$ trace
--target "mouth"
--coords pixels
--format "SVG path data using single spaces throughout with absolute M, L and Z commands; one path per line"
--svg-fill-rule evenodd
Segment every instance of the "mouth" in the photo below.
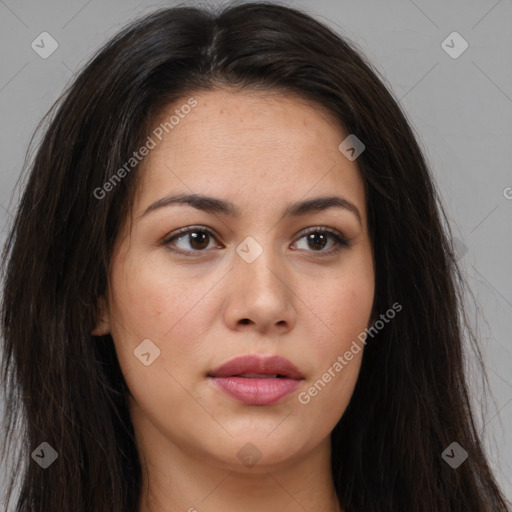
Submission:
M 275 378 L 288 378 L 287 376 L 278 374 L 271 374 L 273 375 L 267 374 L 249 374 L 245 374 L 237 375 L 233 375 L 233 377 L 237 377 L 254 379 Z
M 291 394 L 300 384 L 304 377 L 295 365 L 283 357 L 278 356 L 264 357 L 253 355 L 247 355 L 233 359 L 208 373 L 207 376 L 217 389 L 234 399 L 247 405 L 271 405 L 283 400 L 287 396 Z

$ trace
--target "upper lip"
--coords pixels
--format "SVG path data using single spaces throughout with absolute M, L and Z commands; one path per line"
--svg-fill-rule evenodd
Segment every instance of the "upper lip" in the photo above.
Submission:
M 256 355 L 246 355 L 233 358 L 207 374 L 211 377 L 231 377 L 246 374 L 278 375 L 298 380 L 305 379 L 295 365 L 285 358 L 280 356 L 270 356 L 264 357 Z

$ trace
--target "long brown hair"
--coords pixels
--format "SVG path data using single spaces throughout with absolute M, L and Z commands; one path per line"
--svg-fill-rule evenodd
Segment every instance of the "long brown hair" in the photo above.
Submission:
M 425 159 L 403 112 L 374 69 L 354 44 L 298 10 L 269 3 L 249 3 L 213 10 L 185 7 L 161 9 L 127 26 L 94 56 L 48 114 L 44 134 L 34 158 L 26 165 L 29 173 L 4 252 L 2 322 L 4 350 L 2 377 L 6 389 L 5 456 L 13 451 L 16 428 L 24 428 L 18 467 L 13 469 L 11 487 L 20 482 L 15 512 L 69 511 L 76 512 L 136 512 L 140 500 L 141 468 L 126 399 L 128 391 L 109 335 L 93 337 L 98 301 L 107 289 L 111 250 L 121 223 L 129 214 L 138 176 L 136 168 L 100 199 L 93 192 L 110 180 L 146 139 L 164 105 L 197 92 L 222 88 L 254 89 L 297 94 L 329 109 L 348 133 L 355 134 L 367 147 L 357 160 L 367 193 L 368 222 L 376 263 L 375 317 L 398 301 L 404 308 L 366 347 L 357 384 L 349 406 L 332 433 L 332 471 L 339 500 L 348 512 L 492 512 L 508 508 L 486 461 L 472 415 L 463 368 L 462 340 L 466 327 L 462 294 L 463 281 L 450 242 L 450 230 Z M 58 459 L 44 471 L 29 456 L 44 441 L 58 452 Z M 468 459 L 455 470 L 444 461 L 441 454 L 454 440 L 469 453 Z

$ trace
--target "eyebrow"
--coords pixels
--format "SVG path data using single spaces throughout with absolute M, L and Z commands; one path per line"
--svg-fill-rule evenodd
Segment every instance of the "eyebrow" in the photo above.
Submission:
M 234 217 L 240 217 L 240 210 L 231 202 L 209 196 L 194 194 L 178 194 L 164 197 L 156 201 L 146 208 L 144 212 L 140 215 L 141 218 L 159 209 L 174 205 L 184 204 L 208 213 L 215 213 L 227 215 Z M 353 213 L 357 218 L 362 226 L 362 217 L 357 207 L 351 202 L 344 198 L 337 196 L 327 196 L 325 197 L 318 197 L 294 203 L 288 206 L 283 213 L 282 218 L 299 216 L 322 211 L 332 208 L 340 208 L 345 209 Z

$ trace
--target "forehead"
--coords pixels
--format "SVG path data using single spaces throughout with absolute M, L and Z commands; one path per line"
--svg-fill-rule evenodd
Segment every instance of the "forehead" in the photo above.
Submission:
M 340 124 L 323 106 L 296 96 L 279 93 L 236 91 L 208 91 L 191 95 L 197 103 L 192 109 L 182 107 L 190 102 L 188 96 L 167 106 L 156 120 L 155 128 L 168 126 L 160 140 L 153 136 L 157 143 L 142 162 L 142 184 L 135 202 L 138 212 L 158 197 L 172 192 L 205 194 L 251 205 L 289 202 L 311 195 L 342 193 L 364 210 L 364 187 L 356 161 L 350 161 L 339 151 L 338 146 L 348 136 Z M 169 122 L 172 116 L 173 120 L 172 129 Z

